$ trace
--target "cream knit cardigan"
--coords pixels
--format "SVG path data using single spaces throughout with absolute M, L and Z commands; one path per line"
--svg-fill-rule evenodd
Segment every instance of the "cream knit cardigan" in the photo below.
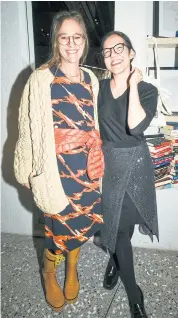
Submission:
M 62 186 L 61 180 L 59 174 L 55 150 L 55 146 L 53 124 L 53 120 L 51 104 L 51 91 L 50 86 L 54 78 L 54 77 L 49 68 L 45 69 L 36 69 L 31 75 L 24 89 L 19 110 L 19 138 L 17 142 L 15 150 L 14 169 L 16 179 L 21 184 L 30 183 L 34 198 L 37 205 L 43 212 L 51 214 L 57 214 L 64 210 L 69 203 Z M 97 99 L 99 84 L 95 75 L 89 70 L 82 67 L 83 70 L 90 74 L 94 99 L 94 110 L 95 128 L 98 129 Z

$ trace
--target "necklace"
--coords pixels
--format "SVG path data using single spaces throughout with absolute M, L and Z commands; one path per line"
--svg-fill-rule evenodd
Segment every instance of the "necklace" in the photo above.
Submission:
M 82 77 L 82 72 L 80 68 L 79 71 L 78 75 L 74 76 L 70 76 L 73 77 L 77 77 L 80 73 L 80 78 L 79 83 L 81 83 Z M 61 65 L 57 66 L 54 76 L 54 78 L 55 78 L 60 66 Z M 70 80 L 72 79 L 68 78 L 68 76 L 62 71 L 66 77 Z M 53 85 L 53 81 L 50 85 L 50 87 L 51 89 Z
M 81 72 L 80 68 L 79 71 L 77 75 L 72 75 L 68 76 L 62 69 L 63 68 L 60 68 L 61 70 L 67 78 L 67 79 L 71 80 L 72 77 L 73 79 L 75 76 L 75 78 L 79 76 L 80 74 L 79 84 L 81 81 Z M 70 78 L 70 77 L 71 77 L 71 78 Z

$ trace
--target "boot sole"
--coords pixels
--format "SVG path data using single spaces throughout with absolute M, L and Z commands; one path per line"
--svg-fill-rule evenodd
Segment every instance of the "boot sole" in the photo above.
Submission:
M 76 302 L 78 298 L 78 296 L 79 292 L 76 297 L 73 299 L 67 299 L 65 296 L 65 300 L 67 304 L 72 304 Z
M 48 305 L 53 311 L 58 312 L 62 312 L 64 308 L 65 304 L 64 302 L 64 305 L 60 306 L 62 307 L 53 307 L 46 299 L 46 301 Z

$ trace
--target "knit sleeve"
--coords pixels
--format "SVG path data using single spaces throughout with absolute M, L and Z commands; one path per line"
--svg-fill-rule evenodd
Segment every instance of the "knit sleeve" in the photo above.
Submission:
M 94 107 L 95 123 L 95 127 L 98 131 L 99 130 L 98 115 L 98 111 L 97 102 L 98 98 L 99 84 L 97 77 L 93 74 L 94 76 L 92 78 L 92 83 L 93 97 Z
M 142 86 L 139 91 L 140 103 L 144 110 L 146 114 L 146 116 L 135 128 L 131 129 L 130 130 L 131 135 L 135 136 L 139 136 L 140 135 L 147 129 L 150 124 L 151 120 L 152 120 L 156 113 L 157 106 L 158 92 L 157 88 L 151 84 L 145 83 L 143 83 Z
M 15 176 L 17 180 L 20 184 L 24 184 L 29 182 L 29 176 L 32 171 L 32 149 L 30 133 L 29 107 L 30 84 L 30 83 L 30 78 L 25 86 L 22 96 L 20 104 L 19 111 L 18 125 L 19 135 L 15 150 L 14 161 L 14 170 Z
M 98 111 L 97 102 L 98 98 L 99 84 L 98 80 L 96 76 L 92 71 L 87 69 L 88 70 L 84 69 L 89 73 L 91 80 L 92 89 L 93 95 L 93 101 L 94 113 L 95 127 L 98 131 L 99 130 L 98 115 Z

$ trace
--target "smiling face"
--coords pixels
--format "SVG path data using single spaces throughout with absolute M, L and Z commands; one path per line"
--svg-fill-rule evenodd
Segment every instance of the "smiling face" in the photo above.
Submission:
M 124 72 L 129 70 L 130 72 L 130 64 L 131 58 L 132 60 L 134 56 L 134 52 L 131 48 L 130 52 L 129 50 L 126 43 L 125 43 L 123 38 L 116 34 L 113 34 L 106 39 L 104 43 L 103 49 L 105 53 L 107 52 L 107 48 L 112 48 L 111 52 L 111 56 L 107 57 L 104 57 L 104 61 L 107 68 L 111 73 L 116 74 L 120 74 Z M 115 47 L 118 54 L 114 51 L 113 47 Z M 117 45 L 120 44 L 120 46 Z M 123 47 L 123 52 L 122 50 Z
M 79 64 L 79 62 L 83 54 L 85 45 L 85 40 L 84 36 L 83 31 L 79 23 L 73 19 L 66 19 L 62 24 L 58 32 L 58 37 L 59 53 L 61 58 L 61 62 L 65 61 L 66 62 L 71 63 L 75 63 Z

